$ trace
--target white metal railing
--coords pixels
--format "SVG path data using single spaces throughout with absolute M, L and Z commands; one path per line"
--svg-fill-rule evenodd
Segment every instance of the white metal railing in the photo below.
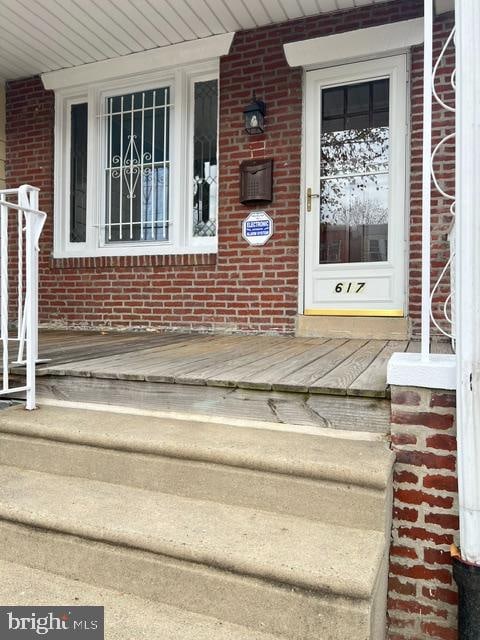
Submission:
M 443 188 L 437 176 L 436 165 L 437 154 L 450 142 L 455 139 L 455 131 L 443 136 L 432 151 L 432 97 L 445 111 L 455 113 L 455 106 L 446 102 L 438 92 L 436 86 L 438 70 L 448 49 L 455 40 L 455 25 L 445 42 L 437 59 L 433 65 L 433 0 L 426 0 L 425 7 L 424 84 L 423 143 L 422 227 L 422 311 L 421 356 L 424 363 L 430 359 L 430 344 L 431 322 L 440 333 L 450 338 L 455 346 L 454 319 L 453 307 L 454 287 L 453 277 L 449 279 L 450 292 L 442 304 L 442 320 L 436 317 L 434 305 L 436 295 L 441 285 L 452 271 L 455 258 L 455 236 L 454 232 L 455 216 L 455 194 L 449 193 Z M 437 192 L 446 200 L 451 202 L 452 226 L 450 230 L 450 256 L 432 288 L 431 283 L 431 194 L 432 182 Z M 455 77 L 456 73 L 455 68 L 451 75 L 450 82 L 452 89 L 456 90 Z M 449 329 L 445 329 L 445 324 Z
M 449 232 L 450 250 L 450 255 L 433 288 L 430 295 L 430 319 L 440 333 L 451 339 L 453 348 L 455 348 L 455 333 L 453 303 L 455 282 L 453 277 L 455 254 L 455 193 L 449 193 L 441 184 L 437 177 L 436 164 L 437 155 L 442 148 L 455 138 L 455 130 L 442 138 L 437 144 L 431 154 L 431 178 L 438 193 L 446 200 L 451 202 L 450 209 L 452 220 Z M 455 25 L 445 42 L 440 54 L 433 68 L 432 79 L 432 93 L 435 100 L 445 112 L 455 113 L 456 109 L 454 104 L 448 104 L 439 94 L 436 88 L 437 73 L 440 65 L 450 45 L 455 43 Z M 450 270 L 449 284 L 450 292 L 442 304 L 442 314 L 444 322 L 450 329 L 446 330 L 435 316 L 434 309 L 434 298 L 441 284 L 448 276 Z M 450 77 L 450 85 L 455 93 L 456 87 L 456 69 L 454 68 Z
M 26 391 L 26 408 L 30 410 L 35 408 L 35 367 L 38 355 L 38 266 L 39 240 L 47 215 L 38 209 L 39 189 L 28 185 L 24 185 L 16 189 L 0 190 L 0 341 L 2 348 L 2 385 L 0 396 Z M 12 364 L 26 366 L 26 380 L 23 386 L 10 386 L 10 368 Z M 12 359 L 11 352 L 16 356 Z M 12 342 L 14 347 L 10 348 Z

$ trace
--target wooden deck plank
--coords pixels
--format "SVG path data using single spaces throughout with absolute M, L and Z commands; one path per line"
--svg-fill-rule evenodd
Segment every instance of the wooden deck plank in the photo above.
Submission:
M 104 377 L 124 377 L 129 375 L 128 379 L 141 379 L 141 372 L 149 368 L 149 364 L 160 366 L 168 362 L 183 362 L 187 359 L 206 353 L 211 353 L 212 349 L 219 348 L 224 344 L 235 339 L 231 336 L 222 337 L 216 341 L 216 347 L 211 345 L 211 337 L 203 337 L 194 342 L 189 340 L 162 346 L 152 347 L 147 349 L 130 351 L 123 353 L 51 366 L 45 368 L 46 372 L 59 373 L 63 371 L 71 375 L 76 373 L 86 375 L 96 375 Z
M 255 389 L 270 389 L 272 385 L 256 384 L 250 384 L 249 380 L 252 374 L 274 366 L 281 369 L 283 362 L 294 355 L 304 353 L 310 346 L 309 339 L 293 339 L 290 345 L 279 348 L 265 357 L 264 352 L 259 352 L 258 357 L 254 363 L 248 364 L 233 368 L 226 374 L 225 379 L 228 386 Z
M 281 366 L 281 363 L 291 355 L 298 352 L 299 345 L 295 345 L 281 350 L 277 350 L 265 357 L 263 353 L 260 358 L 258 355 L 255 361 L 249 364 L 244 364 L 234 369 L 230 374 L 226 373 L 223 380 L 216 378 L 209 378 L 206 383 L 212 386 L 218 386 L 216 385 L 248 389 L 260 389 L 267 390 L 271 389 L 271 385 L 262 383 L 258 384 L 249 382 L 249 378 L 252 372 L 262 365 L 263 362 L 268 362 L 268 366 L 273 366 L 276 362 L 277 366 Z
M 176 348 L 176 345 L 165 347 L 163 346 L 141 352 L 135 362 L 140 366 L 154 364 L 162 366 L 172 363 L 184 362 L 191 358 L 213 354 L 224 349 L 229 348 L 237 343 L 239 337 L 231 336 L 221 336 L 219 340 L 212 337 L 206 337 L 201 341 L 193 341 L 182 344 L 181 348 Z M 128 354 L 127 358 L 134 359 L 134 354 Z
M 286 344 L 291 342 L 295 338 L 282 338 L 282 342 L 268 342 L 268 346 L 262 345 L 261 351 L 258 344 L 254 345 L 250 344 L 248 348 L 239 349 L 236 353 L 225 354 L 225 358 L 205 363 L 201 366 L 192 367 L 189 372 L 182 372 L 188 374 L 188 382 L 192 383 L 195 378 L 203 375 L 207 385 L 216 386 L 231 386 L 228 381 L 229 372 L 234 368 L 249 364 L 253 366 L 259 359 L 275 352 Z M 178 376 L 176 381 L 180 383 L 180 376 Z M 184 378 L 187 379 L 187 374 Z
M 390 425 L 390 402 L 386 399 L 351 397 L 339 397 L 335 395 L 324 395 L 316 394 L 309 397 L 306 404 L 319 418 L 323 418 L 325 427 L 338 428 L 360 432 L 364 431 L 369 432 L 388 433 Z
M 258 342 L 254 340 L 239 344 L 235 343 L 228 345 L 224 345 L 222 349 L 213 349 L 203 354 L 202 357 L 190 357 L 182 360 L 158 363 L 150 368 L 147 374 L 146 379 L 150 381 L 163 382 L 174 382 L 178 383 L 180 379 L 185 378 L 187 384 L 206 384 L 205 377 L 203 374 L 197 374 L 197 371 L 211 370 L 215 363 L 234 360 L 243 354 L 254 352 L 258 354 Z
M 192 336 L 181 334 L 172 334 L 159 337 L 142 336 L 137 338 L 131 336 L 127 339 L 112 339 L 107 336 L 99 336 L 93 339 L 76 340 L 63 346 L 59 345 L 54 346 L 42 343 L 40 345 L 39 353 L 41 358 L 48 358 L 52 364 L 84 360 L 88 360 L 97 357 L 106 357 L 131 352 L 138 351 L 144 348 L 152 348 L 155 346 L 167 346 L 192 341 Z
M 223 357 L 229 350 L 234 349 L 243 338 L 236 336 L 218 336 L 214 338 L 204 336 L 194 342 L 188 342 L 153 348 L 79 362 L 66 365 L 60 365 L 48 368 L 52 372 L 64 372 L 68 374 L 89 375 L 105 378 L 114 378 L 130 380 L 142 380 L 148 377 L 160 381 L 174 381 L 176 372 L 190 369 L 198 365 L 198 362 L 206 361 L 216 357 Z
M 264 362 L 276 357 L 284 357 L 283 354 L 299 348 L 296 339 L 292 338 L 282 338 L 280 342 L 265 341 L 261 340 L 254 351 L 238 353 L 236 357 L 229 358 L 229 354 L 224 354 L 223 358 L 213 360 L 200 369 L 196 368 L 190 372 L 175 378 L 177 383 L 195 384 L 202 380 L 213 386 L 236 387 L 243 371 L 260 368 Z
M 141 333 L 137 334 L 127 333 L 123 334 L 119 333 L 74 332 L 71 336 L 61 337 L 61 339 L 56 338 L 52 340 L 49 336 L 40 331 L 39 338 L 39 343 L 41 348 L 56 350 L 70 349 L 76 346 L 86 346 L 94 344 L 104 345 L 129 343 L 130 342 L 136 343 L 145 341 L 152 345 L 181 335 L 182 334 L 149 334 Z
M 343 395 L 347 393 L 347 389 L 356 378 L 366 369 L 385 346 L 388 341 L 373 340 L 369 340 L 362 346 L 354 351 L 347 359 L 311 384 L 309 388 L 309 393 L 338 393 Z
M 291 375 L 301 370 L 324 355 L 335 349 L 335 343 L 327 339 L 322 339 L 317 342 L 309 345 L 301 352 L 290 354 L 285 360 L 278 364 L 269 364 L 268 368 L 254 369 L 246 379 L 239 382 L 238 386 L 242 388 L 253 388 L 272 389 L 280 378 L 286 379 Z
M 75 371 L 85 370 L 94 373 L 98 372 L 103 368 L 109 371 L 113 369 L 118 370 L 135 366 L 142 354 L 145 358 L 150 353 L 158 360 L 160 348 L 163 354 L 168 354 L 170 349 L 176 352 L 180 351 L 191 343 L 187 341 L 171 344 L 162 348 L 156 347 L 152 347 L 145 349 L 136 349 L 125 352 L 119 350 L 95 358 L 89 357 L 82 357 L 75 359 L 49 365 L 40 369 L 39 373 L 52 373 L 56 375 L 60 375 L 62 371 L 74 374 Z
M 384 397 L 387 384 L 387 363 L 394 352 L 404 352 L 408 345 L 408 341 L 389 341 L 373 361 L 352 383 L 348 388 L 347 394 L 352 396 L 367 395 L 371 397 Z
M 342 362 L 359 348 L 365 344 L 366 340 L 350 340 L 342 338 L 330 340 L 331 349 L 325 354 L 302 368 L 284 377 L 280 377 L 273 385 L 273 389 L 280 391 L 294 391 L 307 393 L 310 386 L 320 377 L 328 372 Z

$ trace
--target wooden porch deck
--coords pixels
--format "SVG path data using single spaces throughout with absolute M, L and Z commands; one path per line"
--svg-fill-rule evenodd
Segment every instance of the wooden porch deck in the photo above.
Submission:
M 416 350 L 416 344 L 405 341 L 305 338 L 270 336 L 216 335 L 64 331 L 41 331 L 40 338 L 40 357 L 49 359 L 48 363 L 39 366 L 39 375 L 83 377 L 212 386 L 272 391 L 376 397 L 381 398 L 387 395 L 386 372 L 387 362 L 394 351 Z
M 315 433 L 321 428 L 378 434 L 382 437 L 389 432 L 389 406 L 386 373 L 388 359 L 394 351 L 419 351 L 418 342 L 374 340 L 312 339 L 273 336 L 205 335 L 181 333 L 139 333 L 48 330 L 40 333 L 40 357 L 50 361 L 38 365 L 37 391 L 40 402 L 67 402 L 111 405 L 148 411 L 203 416 L 205 420 L 236 420 L 293 425 L 309 433 Z M 17 368 L 11 373 L 23 379 L 25 369 Z M 438 344 L 435 351 L 448 351 L 449 345 Z

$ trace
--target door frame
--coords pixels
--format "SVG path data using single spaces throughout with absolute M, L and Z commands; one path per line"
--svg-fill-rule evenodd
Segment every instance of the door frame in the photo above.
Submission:
M 409 81 L 409 53 L 400 53 L 396 55 L 360 61 L 351 61 L 333 66 L 305 69 L 303 76 L 302 160 L 299 271 L 298 311 L 300 315 L 325 315 L 402 317 L 407 315 L 408 303 L 407 287 L 408 251 L 407 237 L 409 202 L 409 126 L 410 106 L 408 85 Z M 319 201 L 314 199 L 311 214 L 306 211 L 306 189 L 313 184 L 313 175 L 315 168 L 307 160 L 314 155 L 312 149 L 315 140 L 319 138 L 321 111 L 319 87 L 353 84 L 384 77 L 390 77 L 390 121 L 393 127 L 392 145 L 395 151 L 390 164 L 389 210 L 394 211 L 391 203 L 395 200 L 397 214 L 393 221 L 389 220 L 388 240 L 389 258 L 386 263 L 365 263 L 380 271 L 392 272 L 392 289 L 395 293 L 394 308 L 381 308 L 382 303 L 372 304 L 367 302 L 368 308 L 347 308 L 343 305 L 309 308 L 306 288 L 309 284 L 307 278 L 313 279 L 313 264 L 310 272 L 308 263 L 309 251 L 307 244 L 309 221 L 307 216 L 319 215 Z M 308 135 L 312 130 L 312 124 L 307 122 L 307 117 L 315 108 L 316 104 L 318 116 L 314 135 Z M 346 265 L 346 272 L 354 273 L 363 263 L 354 263 Z M 321 265 L 325 273 L 339 269 L 336 265 Z M 316 86 L 313 79 L 318 78 Z

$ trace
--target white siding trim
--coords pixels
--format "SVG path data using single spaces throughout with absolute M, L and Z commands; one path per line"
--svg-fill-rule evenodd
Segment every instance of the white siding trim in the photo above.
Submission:
M 324 66 L 343 62 L 349 60 L 356 60 L 404 51 L 410 47 L 423 43 L 424 36 L 423 27 L 423 18 L 409 20 L 372 27 L 285 44 L 284 51 L 288 63 L 291 67 L 318 65 Z
M 173 66 L 177 67 L 193 63 L 216 58 L 228 54 L 235 34 L 229 33 L 176 44 L 138 53 L 83 65 L 77 67 L 44 73 L 41 77 L 45 88 L 56 90 L 74 86 L 114 80 L 120 78 L 169 68 Z

